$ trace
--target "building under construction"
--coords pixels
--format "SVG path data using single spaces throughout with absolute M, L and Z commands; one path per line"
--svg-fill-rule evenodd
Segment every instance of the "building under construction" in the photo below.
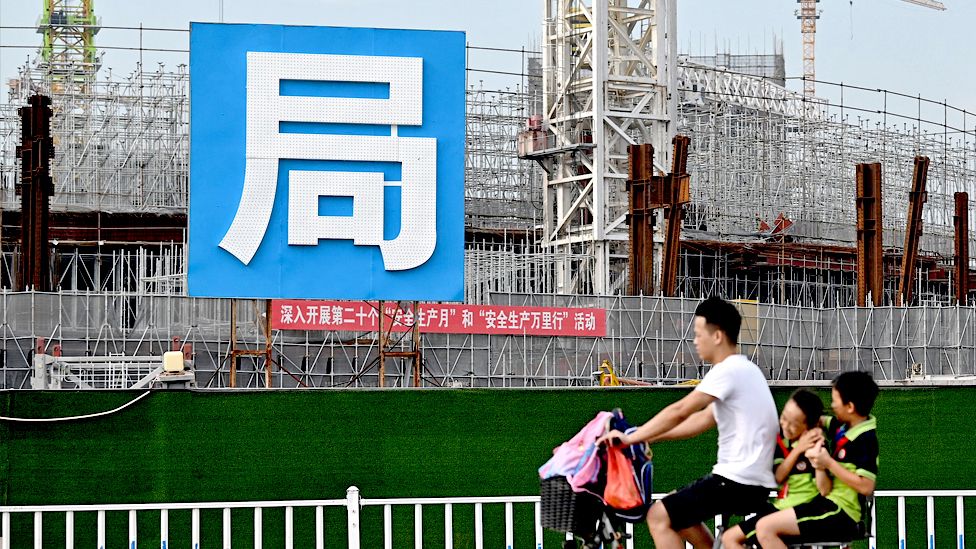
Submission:
M 903 379 L 910 372 L 950 376 L 973 375 L 976 350 L 970 283 L 969 194 L 976 182 L 973 122 L 944 103 L 938 124 L 873 105 L 832 103 L 789 90 L 781 50 L 771 55 L 687 57 L 676 50 L 673 1 L 658 2 L 655 11 L 634 0 L 546 0 L 544 37 L 539 51 L 512 50 L 512 81 L 505 90 L 472 83 L 479 71 L 477 47 L 470 50 L 465 184 L 466 302 L 607 307 L 609 336 L 596 339 L 423 335 L 423 363 L 387 367 L 388 384 L 409 384 L 413 367 L 426 385 L 500 386 L 593 384 L 595 367 L 608 358 L 621 376 L 649 382 L 673 382 L 702 375 L 687 332 L 697 298 L 716 294 L 740 300 L 745 320 L 743 346 L 773 379 L 819 379 L 848 368 L 873 369 L 881 379 Z M 35 355 L 157 355 L 172 348 L 188 348 L 200 386 L 351 386 L 383 384 L 376 363 L 381 339 L 372 334 L 272 331 L 263 320 L 264 303 L 186 298 L 185 263 L 189 153 L 189 77 L 186 66 L 137 68 L 125 77 L 104 73 L 95 40 L 100 25 L 88 0 L 45 0 L 38 30 L 44 38 L 38 56 L 9 81 L 9 99 L 0 115 L 2 234 L 3 379 L 6 387 L 28 387 Z M 43 138 L 24 122 L 31 96 L 50 97 L 50 150 L 47 163 L 23 153 Z M 66 385 L 129 386 L 142 370 L 130 365 L 110 375 L 92 366 Z M 935 105 L 918 98 L 918 113 Z M 885 106 L 893 92 L 876 92 Z M 642 145 L 646 162 L 634 164 Z M 41 214 L 29 204 L 50 204 Z

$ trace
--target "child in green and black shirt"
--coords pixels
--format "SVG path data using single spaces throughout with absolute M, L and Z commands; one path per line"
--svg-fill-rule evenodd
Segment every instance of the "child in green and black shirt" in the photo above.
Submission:
M 786 548 L 785 540 L 794 543 L 800 541 L 850 541 L 860 536 L 859 522 L 862 518 L 862 499 L 874 493 L 878 467 L 879 448 L 876 433 L 876 419 L 870 415 L 879 389 L 868 372 L 846 372 L 834 379 L 832 391 L 832 407 L 836 418 L 825 422 L 824 444 L 819 444 L 805 453 L 816 470 L 816 483 L 820 494 L 809 502 L 762 517 L 757 524 L 757 538 L 764 549 Z
M 814 468 L 804 453 L 823 440 L 822 430 L 818 427 L 823 411 L 823 404 L 819 396 L 806 389 L 801 389 L 794 392 L 784 407 L 780 417 L 781 432 L 777 436 L 777 445 L 775 449 L 773 468 L 776 480 L 779 485 L 777 496 L 766 509 L 725 531 L 722 538 L 723 547 L 730 549 L 741 549 L 747 541 L 754 541 L 756 522 L 765 515 L 809 501 L 818 495 L 814 474 Z

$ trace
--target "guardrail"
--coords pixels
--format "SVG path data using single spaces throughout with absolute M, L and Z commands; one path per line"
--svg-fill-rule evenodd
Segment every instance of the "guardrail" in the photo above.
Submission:
M 265 529 L 263 512 L 267 509 L 284 509 L 284 549 L 294 549 L 296 528 L 302 531 L 314 529 L 315 549 L 342 546 L 341 535 L 326 539 L 325 508 L 344 508 L 346 517 L 345 546 L 349 549 L 361 549 L 362 528 L 360 513 L 364 508 L 377 507 L 383 510 L 383 548 L 394 548 L 393 507 L 413 507 L 413 541 L 416 549 L 424 548 L 424 517 L 433 515 L 429 508 L 438 508 L 443 515 L 445 549 L 454 549 L 456 533 L 454 511 L 456 505 L 474 505 L 473 549 L 485 549 L 485 531 L 498 532 L 501 525 L 490 524 L 487 529 L 484 518 L 484 506 L 504 506 L 505 549 L 515 548 L 515 506 L 532 506 L 534 521 L 534 549 L 544 549 L 539 496 L 418 498 L 362 498 L 357 487 L 349 487 L 345 499 L 278 501 L 91 505 L 0 506 L 3 534 L 0 549 L 29 547 L 27 539 L 15 539 L 11 527 L 12 517 L 18 515 L 32 517 L 33 549 L 55 546 L 44 540 L 44 515 L 62 514 L 65 527 L 65 549 L 76 548 L 76 519 L 78 515 L 96 515 L 96 549 L 106 549 L 107 512 L 127 512 L 128 549 L 138 549 L 140 513 L 151 512 L 159 514 L 159 548 L 164 549 L 186 545 L 194 549 L 201 549 L 201 510 L 221 510 L 220 529 L 223 549 L 231 549 L 234 530 L 239 521 L 231 523 L 231 511 L 235 509 L 252 509 L 254 514 L 249 526 L 241 530 L 253 531 L 253 548 L 263 549 Z M 926 547 L 934 549 L 936 541 L 936 499 L 951 498 L 955 502 L 956 548 L 965 548 L 965 498 L 976 498 L 976 490 L 882 490 L 875 493 L 876 511 L 879 502 L 894 499 L 897 509 L 897 533 L 899 549 L 907 546 L 907 528 L 906 501 L 923 497 L 926 505 Z M 190 511 L 189 539 L 174 543 L 170 538 L 170 513 Z M 314 521 L 295 523 L 296 509 L 314 510 Z M 876 549 L 878 518 L 875 514 L 868 543 L 871 549 Z M 634 549 L 634 540 L 627 539 L 625 549 Z M 627 524 L 627 533 L 633 533 L 634 525 Z M 654 494 L 656 500 L 665 494 Z M 913 538 L 913 547 L 920 546 Z
M 38 354 L 33 357 L 34 368 L 30 386 L 35 389 L 59 389 L 66 388 L 89 389 L 135 389 L 148 387 L 155 378 L 163 371 L 161 356 L 90 356 L 68 357 Z

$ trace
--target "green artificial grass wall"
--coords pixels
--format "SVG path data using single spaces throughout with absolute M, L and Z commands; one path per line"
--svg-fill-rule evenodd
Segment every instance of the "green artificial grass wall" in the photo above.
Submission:
M 115 415 L 56 424 L 0 422 L 0 457 L 6 465 L 2 488 L 3 505 L 16 505 L 325 499 L 344 499 L 347 486 L 358 485 L 364 498 L 531 495 L 538 493 L 537 468 L 548 459 L 553 448 L 570 437 L 599 411 L 621 407 L 630 420 L 640 423 L 687 392 L 684 388 L 525 390 L 311 390 L 219 392 L 157 391 Z M 884 389 L 875 408 L 881 452 L 878 489 L 971 489 L 976 487 L 976 443 L 972 439 L 972 411 L 976 388 Z M 63 417 L 112 409 L 138 396 L 141 392 L 105 391 L 68 392 L 8 391 L 0 393 L 4 417 Z M 669 491 L 709 472 L 715 458 L 716 435 L 712 432 L 692 440 L 655 445 L 655 491 Z M 443 546 L 443 512 L 425 509 L 425 546 Z M 516 507 L 516 546 L 532 546 L 531 506 Z M 234 511 L 235 547 L 250 547 L 251 510 Z M 266 546 L 281 546 L 283 510 L 266 510 Z M 413 540 L 413 509 L 394 510 L 397 544 Z M 364 547 L 375 547 L 373 536 L 382 531 L 380 508 L 364 509 Z M 954 509 L 937 507 L 940 543 L 954 539 Z M 910 504 L 910 536 L 924 539 L 924 502 Z M 145 545 L 158 535 L 158 515 L 140 514 L 140 544 Z M 327 510 L 327 532 L 345 537 L 345 514 L 340 510 Z M 109 514 L 110 534 L 125 546 L 125 514 Z M 456 530 L 471 530 L 473 508 L 457 506 L 454 520 Z M 172 513 L 170 520 L 173 537 L 188 529 L 189 514 Z M 79 542 L 93 535 L 93 517 L 76 517 Z M 63 536 L 63 520 L 53 515 L 44 522 L 46 536 Z M 503 508 L 485 507 L 485 524 L 502 524 Z M 487 533 L 486 546 L 503 546 L 504 532 L 493 526 Z M 30 517 L 17 517 L 12 527 L 14 535 L 30 534 Z M 879 531 L 881 547 L 896 545 L 892 528 Z M 204 531 L 205 546 L 219 545 L 220 530 Z M 454 547 L 474 547 L 469 534 L 458 533 Z M 893 517 L 895 503 L 884 502 L 878 505 L 882 517 Z M 311 510 L 296 511 L 296 524 L 311 521 Z M 639 546 L 649 546 L 645 527 L 637 527 Z M 776 400 L 781 407 L 791 391 L 775 389 Z M 971 511 L 966 524 L 976 524 Z M 879 521 L 893 527 L 892 518 Z M 311 535 L 306 527 L 300 541 Z M 826 404 L 830 393 L 821 391 Z

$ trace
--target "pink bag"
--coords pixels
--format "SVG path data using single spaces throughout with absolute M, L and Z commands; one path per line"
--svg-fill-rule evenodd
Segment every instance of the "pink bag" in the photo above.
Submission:
M 600 412 L 587 425 L 572 438 L 555 449 L 553 457 L 544 464 L 539 470 L 539 475 L 543 479 L 559 476 L 565 476 L 573 490 L 578 493 L 584 491 L 583 486 L 596 480 L 600 467 L 595 440 L 608 431 L 609 420 L 613 415 L 609 412 Z

